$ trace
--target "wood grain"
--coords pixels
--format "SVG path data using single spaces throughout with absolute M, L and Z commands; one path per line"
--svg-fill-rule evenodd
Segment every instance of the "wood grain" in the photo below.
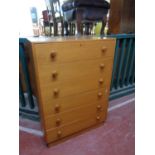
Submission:
M 84 129 L 86 129 L 91 126 L 98 124 L 104 121 L 106 117 L 105 114 L 106 113 L 101 113 L 100 118 L 100 120 L 98 120 L 97 121 L 96 116 L 92 115 L 88 117 L 90 118 L 82 118 L 79 120 L 75 120 L 75 121 L 61 127 L 49 130 L 46 130 L 45 134 L 45 138 L 47 143 L 51 143 L 51 139 L 53 141 L 59 140 L 66 136 L 71 135 Z M 58 136 L 58 132 L 61 131 L 61 136 Z
M 87 105 L 85 104 L 77 107 L 73 109 L 71 109 L 65 112 L 59 113 L 53 114 L 55 115 L 48 116 L 45 120 L 45 125 L 47 130 L 50 129 L 58 127 L 69 123 L 72 122 L 80 120 L 82 118 L 88 118 L 92 116 L 98 116 L 102 113 L 104 113 L 107 107 L 107 101 L 102 101 L 99 105 L 97 102 L 93 102 L 92 104 Z M 98 109 L 98 105 L 102 106 Z M 58 120 L 59 122 L 56 121 Z
M 51 115 L 68 111 L 71 109 L 73 109 L 83 105 L 88 105 L 96 103 L 97 104 L 103 104 L 105 100 L 108 96 L 109 94 L 110 93 L 106 92 L 105 88 L 100 88 L 102 89 L 93 90 L 95 91 L 90 91 L 79 94 L 73 95 L 69 97 L 68 96 L 66 97 L 54 99 L 51 98 L 53 97 L 46 97 L 43 103 L 44 109 L 45 118 Z M 101 92 L 102 92 L 103 96 L 102 97 L 98 97 L 98 93 Z M 56 109 L 56 106 L 59 105 L 59 109 Z
M 35 48 L 37 52 L 37 56 L 38 64 L 42 66 L 43 65 L 47 65 L 51 64 L 52 61 L 54 65 L 56 63 L 72 62 L 77 61 L 94 59 L 108 57 L 112 57 L 114 54 L 114 48 L 115 42 L 116 41 L 112 40 L 109 42 L 103 42 L 102 40 L 98 40 L 96 41 L 84 42 L 80 41 L 69 43 L 71 42 L 60 43 L 48 44 L 50 43 L 40 44 L 35 44 Z M 51 53 L 53 52 L 57 53 L 56 54 L 54 58 L 51 58 Z M 104 48 L 106 47 L 106 50 L 104 51 L 101 50 Z
M 39 66 L 40 78 L 42 83 L 54 83 L 58 81 L 64 81 L 68 79 L 74 79 L 76 80 L 81 77 L 85 77 L 85 76 L 89 77 L 93 75 L 97 75 L 98 77 L 99 73 L 101 77 L 104 76 L 110 72 L 111 72 L 112 68 L 112 63 L 113 59 L 112 58 L 108 59 L 102 59 L 92 60 L 84 61 L 86 60 L 73 62 L 58 64 L 59 63 L 54 64 L 50 63 L 47 65 L 43 65 L 39 64 L 40 68 Z M 104 65 L 104 68 L 101 68 L 101 65 Z M 47 79 L 46 80 L 46 81 L 43 80 Z
M 135 31 L 135 0 L 112 0 L 110 1 L 111 5 L 110 11 L 109 24 L 109 33 L 111 34 L 128 33 L 134 33 Z
M 102 122 L 106 119 L 107 113 L 108 101 L 112 71 L 116 39 L 101 39 L 95 40 L 87 39 L 83 40 L 79 39 L 64 41 L 64 39 L 57 41 L 44 41 L 39 41 L 34 42 L 30 45 L 32 50 L 29 50 L 30 60 L 34 77 L 36 85 L 37 94 L 37 98 L 39 102 L 39 107 L 42 124 L 45 134 L 45 140 L 48 144 L 55 141 L 87 128 L 94 125 Z
M 110 78 L 111 75 L 109 71 L 109 75 L 103 76 L 97 75 L 93 75 L 90 77 L 81 77 L 75 80 L 76 79 L 72 79 L 61 82 L 62 81 L 58 82 L 60 81 L 53 83 L 46 83 L 46 82 L 40 86 L 42 90 L 42 95 L 46 97 L 47 97 L 51 96 L 53 100 L 54 99 L 55 99 L 68 96 L 75 95 L 80 93 L 84 93 L 84 92 L 101 88 L 105 88 L 109 87 L 111 79 Z M 104 83 L 100 84 L 99 80 L 102 78 Z M 58 90 L 58 93 L 56 94 L 53 92 L 56 90 Z

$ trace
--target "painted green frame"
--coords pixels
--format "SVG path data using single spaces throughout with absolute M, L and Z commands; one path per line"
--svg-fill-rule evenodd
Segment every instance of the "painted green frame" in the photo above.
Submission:
M 134 93 L 135 89 L 135 34 L 118 34 L 116 35 L 110 35 L 107 37 L 111 37 L 116 38 L 116 43 L 114 60 L 112 77 L 111 81 L 110 98 L 109 98 L 110 100 L 118 98 L 129 94 Z
M 24 45 L 27 43 L 27 39 L 25 38 L 19 38 L 19 60 L 21 64 L 22 70 L 24 76 L 24 80 L 26 87 L 26 91 L 28 98 L 27 96 L 27 101 L 24 94 L 25 93 L 23 89 L 21 81 L 21 77 L 19 73 L 19 95 L 20 103 L 19 110 L 19 114 L 26 117 L 34 119 L 33 117 L 35 116 L 35 117 L 38 121 L 39 113 L 35 111 L 37 110 L 34 110 L 36 105 L 34 102 L 33 94 L 32 92 L 32 88 L 31 86 L 29 74 L 27 61 L 26 58 Z

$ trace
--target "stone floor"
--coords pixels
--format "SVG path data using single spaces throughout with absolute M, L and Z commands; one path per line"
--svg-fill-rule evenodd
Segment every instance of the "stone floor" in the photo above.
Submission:
M 105 123 L 98 127 L 90 130 L 86 132 L 81 133 L 65 141 L 53 146 L 52 145 L 49 149 L 46 145 L 43 139 L 43 135 L 40 127 L 40 123 L 21 118 L 19 123 L 20 127 L 19 133 L 20 137 L 19 151 L 20 155 L 134 155 L 135 153 L 135 99 L 134 94 L 130 94 L 132 95 L 127 96 L 111 101 L 109 105 L 109 110 L 108 117 Z

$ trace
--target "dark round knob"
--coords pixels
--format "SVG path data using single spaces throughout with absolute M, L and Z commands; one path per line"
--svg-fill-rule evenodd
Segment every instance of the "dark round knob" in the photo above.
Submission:
M 57 134 L 59 138 L 62 134 L 63 133 L 59 130 L 57 133 Z
M 97 116 L 96 119 L 99 120 L 100 120 L 100 116 Z
M 60 105 L 58 104 L 55 105 L 55 110 L 58 111 L 60 110 Z
M 107 48 L 106 47 L 102 47 L 102 52 L 106 52 Z
M 55 78 L 56 78 L 58 74 L 57 71 L 53 71 L 52 73 L 52 77 Z
M 108 93 L 108 89 L 106 87 L 105 92 L 106 95 Z
M 51 53 L 51 58 L 54 59 L 56 57 L 56 53 L 57 52 L 53 51 Z
M 100 91 L 98 94 L 98 97 L 101 97 L 102 95 L 102 93 Z
M 100 64 L 100 68 L 103 69 L 104 69 L 105 65 L 104 64 Z
M 100 110 L 101 109 L 101 105 L 97 105 L 97 109 Z
M 55 88 L 53 91 L 54 95 L 58 95 L 59 93 L 59 89 Z
M 61 119 L 59 118 L 56 119 L 56 124 L 59 125 L 60 125 L 61 121 Z
M 99 83 L 102 84 L 103 83 L 103 79 L 101 79 L 103 78 L 99 79 Z

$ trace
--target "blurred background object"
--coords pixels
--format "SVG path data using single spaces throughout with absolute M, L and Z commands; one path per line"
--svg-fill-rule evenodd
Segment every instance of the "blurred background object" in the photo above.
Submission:
M 35 37 L 40 35 L 39 32 L 38 20 L 37 11 L 36 7 L 32 7 L 30 8 L 31 16 L 32 23 L 33 29 L 33 34 Z
M 33 25 L 32 19 L 31 8 L 35 8 L 36 9 L 37 17 L 37 23 L 39 27 L 38 26 L 39 30 L 39 33 L 43 34 L 42 31 L 43 23 L 41 17 L 42 19 L 42 11 L 45 10 L 46 10 L 45 0 L 20 0 L 19 3 L 19 7 L 20 5 L 19 10 L 20 11 L 19 18 L 19 24 L 18 22 L 19 32 L 20 36 L 33 36 L 34 34 L 33 29 L 34 23 Z M 36 22 L 35 15 L 33 21 Z
M 98 35 L 106 33 L 107 34 L 131 33 L 135 33 L 135 0 L 76 0 L 33 0 L 29 1 L 25 0 L 20 0 L 20 9 L 21 15 L 20 13 L 19 32 L 20 36 L 37 36 L 41 35 L 50 36 L 76 35 L 78 33 L 84 35 Z M 109 7 L 109 3 L 110 5 L 110 10 Z
M 43 29 L 44 35 L 49 36 L 53 35 L 52 34 L 53 26 L 53 19 L 51 14 L 49 10 L 43 10 L 42 13 L 43 19 L 42 17 L 43 21 Z
M 135 31 L 135 0 L 110 0 L 111 7 L 110 9 L 109 26 L 109 32 L 110 34 L 127 33 L 134 33 Z
M 53 24 L 54 34 L 53 32 L 54 36 L 62 35 L 61 36 L 65 35 L 64 34 L 64 24 L 63 15 L 61 7 L 61 4 L 59 0 L 45 0 L 46 5 L 47 9 L 51 15 L 52 16 Z
M 64 20 L 69 24 L 75 24 L 77 28 L 77 33 L 79 34 L 90 35 L 92 31 L 93 26 L 96 25 L 97 22 L 102 22 L 102 25 L 100 34 L 103 34 L 104 30 L 105 25 L 106 27 L 107 17 L 108 11 L 110 7 L 110 3 L 105 0 L 94 0 L 96 1 L 90 0 L 84 0 L 86 1 L 80 0 L 68 0 L 70 1 L 65 1 L 63 5 L 62 4 L 62 8 L 64 15 Z M 66 29 L 68 28 L 67 26 Z

